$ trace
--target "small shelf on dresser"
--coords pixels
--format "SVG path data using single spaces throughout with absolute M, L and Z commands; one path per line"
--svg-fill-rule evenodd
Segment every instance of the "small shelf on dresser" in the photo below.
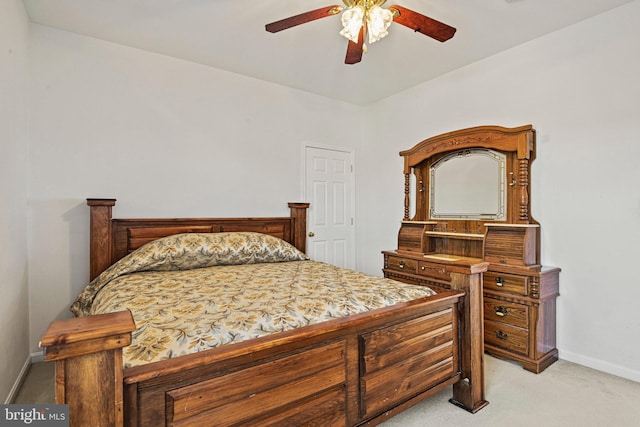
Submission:
M 436 253 L 423 254 L 423 258 L 428 261 L 433 261 L 441 263 L 452 264 L 475 264 L 484 262 L 483 258 L 470 257 L 450 254 Z
M 459 240 L 484 241 L 484 234 L 463 233 L 440 231 L 425 231 L 424 234 L 428 237 L 445 238 L 449 238 Z
M 483 254 L 484 234 L 451 232 L 447 231 L 424 230 L 424 241 L 422 246 L 425 257 L 430 257 L 442 261 L 455 261 L 466 260 L 472 262 L 483 262 Z

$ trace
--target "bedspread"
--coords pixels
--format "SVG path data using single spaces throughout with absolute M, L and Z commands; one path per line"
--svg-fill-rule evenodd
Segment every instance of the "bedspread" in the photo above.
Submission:
M 237 342 L 328 320 L 434 294 L 429 288 L 408 285 L 312 261 L 293 262 L 224 266 L 182 271 L 136 273 L 118 278 L 106 285 L 96 297 L 90 313 L 95 314 L 131 309 L 137 326 L 132 344 L 124 349 L 125 367 L 133 366 L 204 350 L 233 342 Z
M 78 316 L 107 313 L 128 309 L 132 312 L 137 328 L 132 335 L 132 344 L 122 350 L 126 367 L 162 360 L 267 335 L 428 296 L 435 293 L 429 288 L 405 284 L 310 260 L 290 244 L 269 235 L 242 232 L 238 233 L 188 234 L 177 235 L 153 241 L 116 262 L 87 286 L 76 299 L 70 309 Z

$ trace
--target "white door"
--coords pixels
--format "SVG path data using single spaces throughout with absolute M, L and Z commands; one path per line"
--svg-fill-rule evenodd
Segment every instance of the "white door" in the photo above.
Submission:
M 313 146 L 305 146 L 305 200 L 309 201 L 308 222 L 307 253 L 313 260 L 320 261 L 347 268 L 355 269 L 355 241 L 354 206 L 353 151 Z

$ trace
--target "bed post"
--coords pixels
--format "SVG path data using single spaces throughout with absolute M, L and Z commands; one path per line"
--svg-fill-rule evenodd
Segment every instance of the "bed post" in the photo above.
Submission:
M 461 344 L 462 350 L 461 354 L 462 380 L 453 385 L 453 395 L 450 402 L 472 413 L 476 412 L 488 404 L 485 398 L 484 369 L 484 338 L 482 273 L 487 271 L 488 263 L 472 264 L 459 270 L 467 271 L 451 272 L 451 288 L 455 290 L 461 290 L 465 292 L 463 307 L 464 312 L 462 328 Z
M 100 426 L 123 426 L 123 369 L 122 348 L 131 343 L 131 332 L 136 328 L 130 311 L 123 311 L 107 314 L 53 321 L 39 342 L 46 361 L 55 361 L 55 394 L 56 404 L 69 404 L 70 427 Z
M 112 208 L 116 203 L 116 199 L 87 199 L 87 204 L 90 208 L 90 282 L 112 264 Z
M 290 216 L 294 219 L 293 240 L 295 247 L 304 253 L 306 253 L 306 234 L 307 210 L 309 206 L 309 203 L 303 203 L 289 202 L 288 205 L 290 209 Z

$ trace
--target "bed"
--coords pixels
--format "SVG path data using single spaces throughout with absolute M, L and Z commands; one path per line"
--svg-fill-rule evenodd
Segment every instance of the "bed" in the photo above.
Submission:
M 77 318 L 53 321 L 41 340 L 45 360 L 56 361 L 56 403 L 68 403 L 71 425 L 182 426 L 223 425 L 315 425 L 340 426 L 375 425 L 447 387 L 452 387 L 452 403 L 474 413 L 485 406 L 481 274 L 487 267 L 485 263 L 453 267 L 451 291 L 435 293 L 424 287 L 407 285 L 308 260 L 305 254 L 307 203 L 290 203 L 289 217 L 251 218 L 211 218 L 119 219 L 111 217 L 115 199 L 87 199 L 90 210 L 90 283 L 71 306 Z M 306 302 L 288 301 L 279 287 L 299 289 L 310 297 Z M 359 291 L 349 287 L 345 294 L 349 304 L 335 299 L 345 283 L 362 286 Z M 189 283 L 202 288 L 203 279 L 195 274 L 207 276 L 206 294 L 199 294 Z M 152 314 L 142 314 L 140 300 L 149 299 Z M 215 325 L 217 339 L 208 337 L 206 329 Z M 214 322 L 204 316 L 214 311 L 222 312 Z M 248 315 L 250 306 L 263 316 Z M 268 299 L 282 307 L 265 306 Z M 236 281 L 240 290 L 230 291 Z

